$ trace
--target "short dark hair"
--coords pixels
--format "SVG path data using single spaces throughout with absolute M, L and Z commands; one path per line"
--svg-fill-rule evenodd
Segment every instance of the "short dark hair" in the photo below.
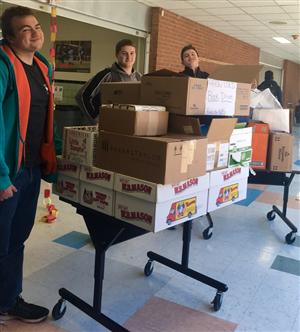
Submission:
M 14 17 L 34 16 L 34 12 L 29 8 L 21 6 L 14 6 L 7 8 L 3 13 L 1 17 L 1 24 L 2 34 L 4 39 L 7 39 L 8 36 L 14 36 L 14 32 L 12 24 L 12 21 Z
M 273 80 L 273 72 L 270 70 L 269 70 L 265 72 L 265 80 Z
M 121 40 L 116 44 L 115 49 L 115 55 L 117 55 L 120 51 L 122 47 L 126 46 L 130 46 L 135 47 L 135 46 L 132 41 L 133 40 L 127 39 L 123 39 Z
M 199 55 L 197 49 L 191 44 L 184 46 L 181 51 L 181 61 L 183 61 L 183 54 L 188 50 L 194 50 L 196 53 L 198 57 Z

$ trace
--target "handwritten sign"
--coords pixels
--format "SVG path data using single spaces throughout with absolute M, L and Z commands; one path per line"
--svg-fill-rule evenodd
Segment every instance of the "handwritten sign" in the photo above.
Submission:
M 235 111 L 236 93 L 237 83 L 233 82 L 208 79 L 208 83 L 206 95 L 205 108 L 205 115 L 220 115 L 233 116 Z

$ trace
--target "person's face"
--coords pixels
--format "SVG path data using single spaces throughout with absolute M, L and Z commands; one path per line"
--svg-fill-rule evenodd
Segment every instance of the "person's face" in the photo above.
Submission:
M 199 66 L 199 58 L 197 54 L 194 49 L 188 49 L 190 50 L 186 50 L 183 54 L 183 58 L 182 63 L 185 67 L 188 67 L 194 70 L 195 69 Z
M 136 52 L 135 47 L 131 46 L 123 46 L 119 52 L 116 57 L 117 59 L 118 64 L 123 68 L 130 69 L 132 68 L 135 62 L 136 58 Z
M 26 16 L 22 17 L 14 17 L 12 20 L 12 24 L 14 35 L 8 38 L 10 45 L 17 50 L 23 52 L 34 52 L 41 49 L 43 45 L 44 41 L 44 35 L 40 24 L 34 16 Z

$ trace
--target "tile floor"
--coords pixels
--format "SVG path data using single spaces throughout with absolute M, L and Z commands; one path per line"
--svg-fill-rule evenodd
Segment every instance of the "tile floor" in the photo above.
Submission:
M 267 221 L 266 216 L 271 204 L 281 204 L 282 188 L 262 185 L 249 185 L 249 195 L 245 201 L 216 211 L 211 214 L 214 222 L 213 237 L 207 241 L 202 238 L 202 232 L 208 225 L 205 216 L 194 222 L 190 254 L 190 267 L 228 284 L 229 289 L 224 295 L 222 307 L 217 313 L 213 311 L 210 304 L 215 294 L 215 290 L 155 262 L 154 273 L 147 279 L 143 274 L 144 265 L 147 261 L 146 252 L 152 250 L 172 259 L 179 260 L 181 256 L 181 246 L 182 226 L 173 231 L 166 230 L 155 234 L 150 233 L 112 247 L 108 250 L 105 272 L 103 300 L 103 312 L 121 324 L 131 321 L 142 308 L 155 299 L 172 302 L 192 311 L 206 314 L 227 321 L 235 327 L 236 332 L 300 332 L 300 231 L 292 245 L 285 244 L 285 235 L 291 230 L 277 217 L 272 221 Z M 87 230 L 81 216 L 77 214 L 74 208 L 53 196 L 53 201 L 59 211 L 58 220 L 51 225 L 39 221 L 45 212 L 41 196 L 39 203 L 35 228 L 27 244 L 24 271 L 25 282 L 23 295 L 27 299 L 52 308 L 59 298 L 58 291 L 59 287 L 65 287 L 92 304 L 94 251 L 88 236 Z M 56 321 L 49 320 L 38 329 L 27 324 L 0 326 L 0 332 L 29 331 L 99 332 L 108 331 L 69 303 L 63 319 Z M 296 226 L 300 229 L 300 206 L 297 195 L 300 190 L 300 177 L 296 176 L 291 186 L 288 216 Z M 300 169 L 300 152 L 299 147 L 300 127 L 295 129 L 295 169 Z M 154 327 L 148 331 L 158 331 Z M 183 323 L 182 331 L 186 330 Z

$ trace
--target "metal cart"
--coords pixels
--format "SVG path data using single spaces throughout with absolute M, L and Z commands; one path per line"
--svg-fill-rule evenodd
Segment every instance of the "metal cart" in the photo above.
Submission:
M 287 218 L 287 207 L 289 195 L 289 188 L 295 175 L 300 174 L 300 170 L 293 170 L 289 172 L 279 172 L 260 170 L 255 170 L 256 175 L 250 174 L 248 183 L 256 184 L 275 185 L 282 186 L 284 187 L 283 198 L 283 206 L 282 211 L 275 205 L 272 206 L 272 210 L 267 213 L 267 219 L 271 221 L 275 219 L 276 213 L 281 219 L 291 230 L 285 237 L 286 243 L 291 244 L 295 241 L 296 237 L 297 229 L 295 225 Z
M 74 294 L 64 288 L 59 289 L 59 294 L 61 297 L 52 310 L 53 319 L 58 320 L 66 313 L 66 301 L 68 301 L 79 309 L 111 331 L 129 331 L 105 315 L 101 311 L 101 305 L 103 285 L 105 261 L 105 254 L 109 247 L 113 245 L 147 233 L 147 231 L 133 225 L 82 206 L 79 204 L 61 198 L 61 200 L 71 204 L 77 209 L 77 213 L 82 215 L 87 226 L 90 236 L 95 247 L 94 284 L 94 288 L 93 305 L 90 305 Z M 154 268 L 154 260 L 198 281 L 203 283 L 216 289 L 217 291 L 212 303 L 215 311 L 219 310 L 222 304 L 223 295 L 228 289 L 227 285 L 191 269 L 188 266 L 189 254 L 192 226 L 192 221 L 188 221 L 184 223 L 183 232 L 183 242 L 181 263 L 175 262 L 165 257 L 152 252 L 146 253 L 149 259 L 144 269 L 144 274 L 149 277 L 152 273 Z

